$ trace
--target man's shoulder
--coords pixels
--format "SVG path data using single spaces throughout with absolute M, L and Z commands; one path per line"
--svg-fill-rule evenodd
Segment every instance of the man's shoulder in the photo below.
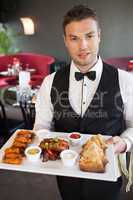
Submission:
M 129 97 L 131 96 L 132 98 L 133 94 L 133 74 L 130 72 L 129 72 L 119 69 L 118 71 L 119 77 L 119 81 L 122 94 L 124 94 L 126 100 L 127 97 L 130 99 Z
M 57 71 L 50 74 L 45 77 L 43 82 L 46 84 L 48 84 L 52 82 L 53 82 L 54 79 L 56 78 L 56 79 L 60 77 L 62 77 L 62 75 L 67 73 L 67 71 L 68 73 L 70 69 L 70 65 L 66 65 L 68 66 L 65 66 L 61 68 Z
M 118 68 L 115 67 L 111 65 L 104 62 L 103 63 L 103 71 L 104 75 L 108 76 L 109 79 L 109 76 L 111 80 L 112 79 L 117 80 L 118 74 Z
M 117 71 L 119 69 L 114 66 L 107 63 L 103 61 L 103 68 L 104 66 L 107 70 L 112 71 Z
M 133 85 L 133 73 L 131 72 L 129 72 L 124 70 L 118 69 L 118 71 L 120 79 L 124 80 L 123 81 L 123 82 L 128 83 L 132 83 Z
M 70 64 L 67 65 L 62 67 L 55 73 L 57 74 L 66 72 L 70 70 Z
M 124 83 L 122 84 L 127 84 L 132 83 L 133 85 L 133 73 L 131 72 L 126 71 L 119 68 L 116 68 L 115 66 L 108 64 L 104 62 L 103 61 L 103 66 L 109 71 L 115 71 L 113 72 L 118 71 L 119 80 L 122 82 Z
M 56 72 L 54 72 L 50 74 L 45 77 L 44 80 L 47 81 L 53 80 L 54 76 L 55 76 Z
M 55 74 L 54 79 L 58 80 L 63 78 L 65 76 L 69 74 L 70 70 L 70 65 L 66 65 L 68 66 L 65 66 L 58 70 Z
M 54 72 L 50 74 L 45 77 L 43 81 L 41 86 L 48 86 L 48 88 L 50 84 L 51 85 L 55 76 L 56 72 Z

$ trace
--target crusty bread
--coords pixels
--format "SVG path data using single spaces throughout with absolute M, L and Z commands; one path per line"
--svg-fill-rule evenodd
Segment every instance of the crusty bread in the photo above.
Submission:
M 79 166 L 81 170 L 91 172 L 105 172 L 105 165 L 106 165 L 108 161 L 105 155 L 105 150 L 107 147 L 106 143 L 104 141 L 101 136 L 99 138 L 99 135 L 95 135 L 97 136 L 92 136 L 83 146 L 83 148 L 80 154 Z

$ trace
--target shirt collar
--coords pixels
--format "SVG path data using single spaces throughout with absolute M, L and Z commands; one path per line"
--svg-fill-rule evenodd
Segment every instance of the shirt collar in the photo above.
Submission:
M 89 71 L 96 71 L 96 79 L 99 79 L 101 76 L 103 69 L 103 64 L 100 56 L 99 55 L 98 61 L 96 63 Z M 73 61 L 73 59 L 70 66 L 70 76 L 73 81 L 75 78 L 75 72 L 80 72 L 79 69 L 78 69 Z

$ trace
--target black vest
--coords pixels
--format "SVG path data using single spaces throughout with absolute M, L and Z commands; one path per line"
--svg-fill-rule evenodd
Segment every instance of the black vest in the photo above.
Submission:
M 61 132 L 70 132 L 77 131 L 86 134 L 95 134 L 100 133 L 104 135 L 120 135 L 124 131 L 126 127 L 123 115 L 123 103 L 122 98 L 120 92 L 118 76 L 118 70 L 104 63 L 103 66 L 103 71 L 99 85 L 94 96 L 83 117 L 79 116 L 73 109 L 70 104 L 68 96 L 69 82 L 70 66 L 65 67 L 56 73 L 53 82 L 51 92 L 51 99 L 54 109 L 54 116 L 53 120 L 54 124 L 54 130 Z

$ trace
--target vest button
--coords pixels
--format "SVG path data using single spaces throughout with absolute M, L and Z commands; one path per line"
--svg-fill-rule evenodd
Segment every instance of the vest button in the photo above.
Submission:
M 85 104 L 85 102 L 82 103 Z

